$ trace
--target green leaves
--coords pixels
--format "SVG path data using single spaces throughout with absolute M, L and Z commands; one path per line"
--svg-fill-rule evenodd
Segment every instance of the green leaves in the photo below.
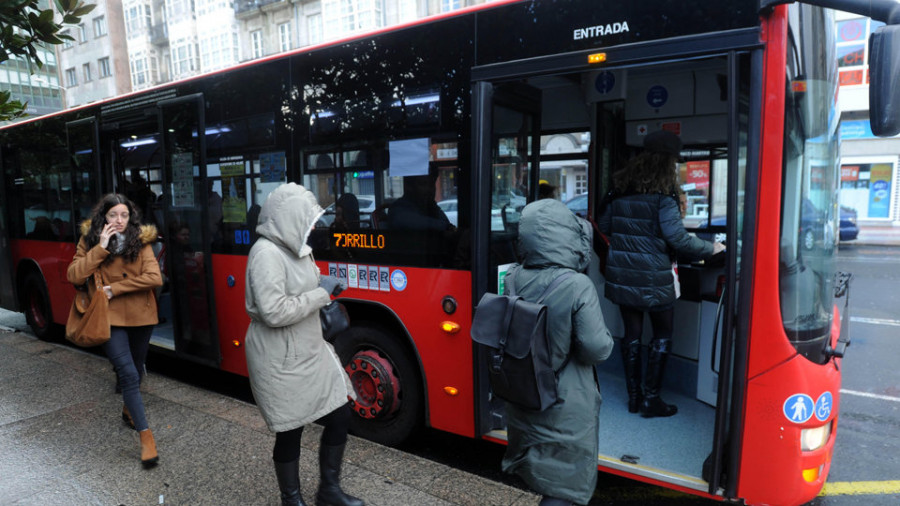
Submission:
M 15 56 L 21 57 L 39 68 L 44 64 L 38 56 L 37 45 L 44 44 L 62 45 L 66 40 L 73 40 L 71 36 L 59 32 L 67 25 L 78 25 L 81 21 L 81 17 L 91 12 L 96 6 L 92 4 L 85 4 L 84 0 L 54 0 L 56 12 L 52 9 L 40 9 L 39 0 L 0 0 L 0 64 Z M 10 100 L 10 91 L 0 91 L 0 121 L 6 121 L 23 116 L 26 104 L 15 100 Z M 57 13 L 62 19 L 58 24 L 55 19 Z

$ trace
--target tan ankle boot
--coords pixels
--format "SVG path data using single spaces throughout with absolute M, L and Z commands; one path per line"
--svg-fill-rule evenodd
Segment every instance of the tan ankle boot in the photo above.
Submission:
M 159 459 L 154 438 L 151 429 L 147 429 L 139 432 L 141 447 L 141 460 L 144 467 L 148 468 L 156 465 Z

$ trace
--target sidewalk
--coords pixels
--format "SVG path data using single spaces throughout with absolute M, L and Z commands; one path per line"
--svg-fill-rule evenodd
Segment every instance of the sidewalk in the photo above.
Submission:
M 148 375 L 141 390 L 160 453 L 160 465 L 148 471 L 140 467 L 138 435 L 120 421 L 121 396 L 113 394 L 114 376 L 106 359 L 65 345 L 45 343 L 28 334 L 0 328 L 0 505 L 281 505 L 271 461 L 271 450 L 274 440 L 254 405 L 187 385 L 156 374 Z M 536 505 L 540 499 L 533 494 L 351 436 L 344 460 L 342 483 L 346 491 L 365 500 L 367 505 Z M 314 500 L 318 479 L 317 449 L 321 428 L 313 423 L 304 430 L 301 457 L 301 483 L 304 499 Z
M 840 245 L 849 245 L 856 244 L 860 245 L 889 246 L 900 246 L 900 227 L 888 226 L 860 226 L 860 231 L 856 240 L 843 242 Z

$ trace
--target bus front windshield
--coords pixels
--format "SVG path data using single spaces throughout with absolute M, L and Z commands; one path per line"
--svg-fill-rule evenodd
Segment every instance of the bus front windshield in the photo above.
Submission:
M 835 98 L 835 83 L 827 71 L 822 79 L 808 78 L 797 68 L 789 63 L 786 84 L 787 92 L 785 119 L 782 213 L 780 245 L 780 293 L 783 325 L 788 338 L 799 353 L 819 364 L 828 359 L 823 350 L 830 341 L 833 316 L 833 296 L 838 219 L 839 129 Z

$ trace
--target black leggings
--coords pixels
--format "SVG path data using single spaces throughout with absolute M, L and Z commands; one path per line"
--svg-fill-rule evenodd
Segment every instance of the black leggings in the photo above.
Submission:
M 624 331 L 623 346 L 635 341 L 639 341 L 643 331 L 644 311 L 633 307 L 624 306 L 620 306 L 620 310 L 624 326 Z M 653 331 L 653 340 L 666 339 L 671 339 L 673 334 L 674 316 L 674 308 L 661 311 L 648 311 Z
M 329 446 L 339 446 L 346 443 L 350 420 L 352 414 L 349 403 L 347 403 L 316 421 L 324 427 L 320 443 Z M 301 447 L 301 438 L 303 430 L 303 426 L 284 432 L 277 432 L 273 453 L 273 460 L 279 462 L 291 462 L 299 458 Z

